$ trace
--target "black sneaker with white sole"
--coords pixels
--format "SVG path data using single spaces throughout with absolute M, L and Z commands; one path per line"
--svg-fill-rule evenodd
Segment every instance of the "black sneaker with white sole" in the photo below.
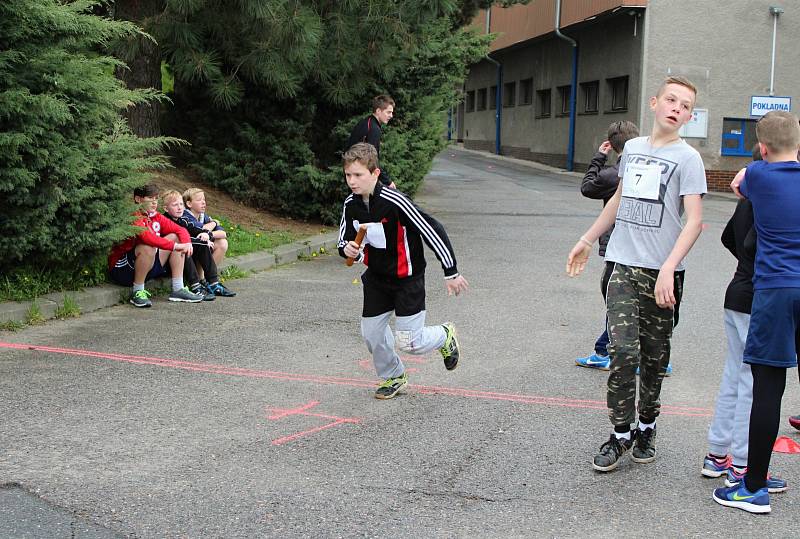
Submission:
M 632 447 L 634 441 L 627 439 L 619 438 L 612 432 L 609 440 L 602 445 L 599 452 L 593 459 L 593 467 L 596 471 L 607 472 L 616 469 L 622 456 Z M 631 437 L 634 437 L 635 432 L 631 432 Z
M 217 297 L 205 287 L 198 283 L 191 286 L 190 289 L 192 293 L 203 296 L 203 301 L 214 301 Z
M 637 430 L 636 437 L 631 453 L 631 459 L 637 463 L 652 463 L 656 458 L 656 447 L 655 443 L 656 437 L 656 431 L 655 426 L 652 428 L 647 428 L 643 430 Z

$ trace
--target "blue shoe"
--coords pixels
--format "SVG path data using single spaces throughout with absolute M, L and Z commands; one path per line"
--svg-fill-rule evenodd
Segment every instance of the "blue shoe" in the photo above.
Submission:
M 717 478 L 727 474 L 731 466 L 731 457 L 729 454 L 723 461 L 719 461 L 710 455 L 706 455 L 701 470 L 701 474 L 706 477 Z
M 673 371 L 673 367 L 672 367 L 671 363 L 669 363 L 666 370 L 665 375 L 667 377 L 671 376 Z M 638 366 L 636 370 L 636 375 L 640 375 L 640 369 Z
M 207 288 L 211 292 L 216 296 L 227 297 L 232 297 L 236 296 L 236 293 L 231 291 L 224 286 L 220 283 L 216 283 L 212 284 L 209 284 Z
M 749 492 L 743 484 L 732 487 L 714 489 L 713 499 L 718 503 L 724 506 L 738 508 L 751 513 L 769 513 L 771 509 L 769 502 L 769 494 L 766 488 L 759 489 L 756 493 Z
M 738 469 L 732 466 L 727 470 L 727 475 L 724 482 L 727 487 L 735 487 L 741 484 L 746 474 L 746 468 Z M 780 493 L 785 491 L 788 489 L 788 485 L 786 481 L 780 478 L 768 475 L 766 483 L 766 487 L 769 493 Z
M 589 368 L 593 368 L 608 371 L 610 368 L 610 356 L 601 356 L 595 353 L 587 357 L 583 357 L 576 359 L 576 365 Z

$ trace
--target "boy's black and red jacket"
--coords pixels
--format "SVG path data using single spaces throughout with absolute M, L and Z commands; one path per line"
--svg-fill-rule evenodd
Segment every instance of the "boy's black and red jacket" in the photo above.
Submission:
M 355 239 L 359 224 L 380 223 L 380 227 L 373 226 L 369 234 L 385 237 L 385 248 L 379 248 L 373 244 L 365 246 L 361 260 L 373 275 L 388 278 L 401 279 L 423 276 L 426 265 L 423 242 L 432 250 L 441 264 L 446 279 L 458 277 L 458 273 L 455 255 L 449 239 L 442 225 L 415 205 L 405 194 L 376 182 L 374 191 L 367 206 L 361 196 L 351 194 L 345 201 L 339 231 L 338 245 L 340 256 L 345 257 L 344 246 Z

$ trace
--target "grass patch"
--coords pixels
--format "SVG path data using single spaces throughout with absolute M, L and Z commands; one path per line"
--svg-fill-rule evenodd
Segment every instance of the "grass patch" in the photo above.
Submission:
M 6 273 L 0 274 L 0 301 L 30 301 L 49 293 L 70 290 L 77 290 L 107 282 L 107 263 L 104 257 L 99 257 L 78 268 L 68 268 L 58 269 L 24 266 L 16 268 Z
M 43 315 L 38 303 L 34 301 L 29 308 L 26 314 L 25 323 L 29 325 L 40 325 L 44 323 L 46 319 Z
M 220 278 L 221 282 L 242 278 L 248 276 L 248 272 L 242 270 L 235 265 L 230 265 L 223 270 L 220 274 Z
M 218 220 L 221 226 L 225 229 L 229 246 L 226 257 L 238 256 L 262 250 L 270 250 L 282 245 L 288 244 L 298 240 L 302 236 L 285 231 L 268 231 L 252 230 L 232 223 L 223 217 L 219 217 Z
M 21 322 L 12 320 L 0 323 L 0 331 L 8 331 L 12 332 L 17 331 L 25 327 L 25 324 Z
M 65 294 L 63 304 L 58 307 L 55 312 L 55 317 L 61 319 L 78 317 L 81 313 L 80 308 L 76 300 L 70 294 Z

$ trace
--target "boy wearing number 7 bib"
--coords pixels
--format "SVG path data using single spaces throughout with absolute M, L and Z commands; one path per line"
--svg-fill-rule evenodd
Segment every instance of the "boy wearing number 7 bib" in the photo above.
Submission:
M 704 165 L 698 152 L 680 138 L 678 131 L 691 117 L 696 98 L 696 88 L 688 79 L 678 76 L 666 78 L 649 104 L 655 116 L 651 136 L 631 139 L 626 143 L 620 161 L 620 182 L 617 190 L 593 225 L 586 231 L 569 253 L 566 270 L 570 276 L 577 276 L 585 268 L 593 243 L 614 224 L 614 228 L 606 252 L 606 261 L 615 263 L 606 292 L 611 361 L 607 393 L 607 404 L 614 431 L 592 460 L 594 469 L 601 472 L 611 471 L 618 466 L 621 457 L 630 451 L 633 462 L 650 463 L 656 458 L 656 419 L 660 410 L 660 390 L 670 358 L 670 347 L 675 311 L 682 298 L 684 259 L 700 234 L 702 223 L 702 197 L 707 191 Z M 636 401 L 636 368 L 640 368 L 638 407 Z

